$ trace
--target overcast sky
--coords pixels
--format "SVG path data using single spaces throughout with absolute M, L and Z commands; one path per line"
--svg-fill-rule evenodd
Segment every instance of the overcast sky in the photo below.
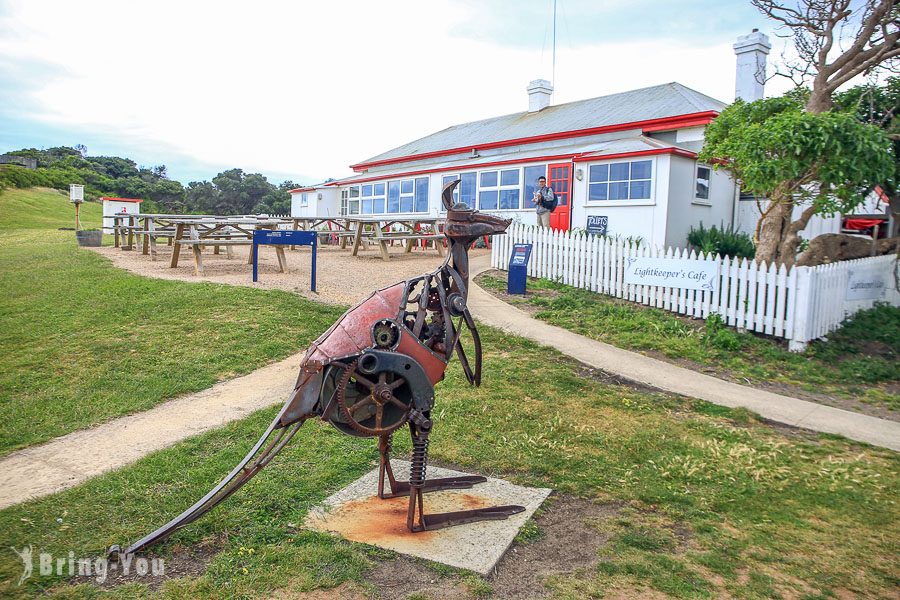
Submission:
M 312 183 L 349 173 L 348 165 L 454 124 L 526 110 L 526 83 L 537 78 L 552 79 L 552 0 L 520 1 L 463 0 L 324 2 L 115 0 L 0 0 L 0 151 L 84 143 L 89 154 L 126 156 L 145 166 L 167 164 L 170 176 L 181 182 L 209 179 L 228 167 L 263 173 L 273 182 Z M 774 59 L 784 44 L 772 35 L 771 25 L 744 0 L 558 0 L 555 104 L 674 81 L 729 103 L 734 95 L 734 39 L 756 27 L 772 36 Z M 775 80 L 766 90 L 770 95 L 784 91 L 786 82 Z

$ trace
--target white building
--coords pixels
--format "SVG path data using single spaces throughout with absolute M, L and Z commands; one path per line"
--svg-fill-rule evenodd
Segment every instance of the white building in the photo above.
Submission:
M 114 232 L 114 221 L 111 216 L 117 214 L 136 214 L 140 212 L 140 205 L 143 201 L 142 199 L 111 197 L 104 197 L 100 198 L 102 202 L 103 225 L 102 229 L 104 233 L 111 234 Z
M 443 209 L 439 194 L 447 181 L 462 179 L 455 196 L 470 206 L 529 224 L 537 222 L 531 200 L 536 180 L 543 174 L 561 199 L 550 225 L 556 229 L 590 228 L 614 235 L 638 237 L 656 246 L 684 246 L 691 226 L 732 225 L 751 232 L 756 223 L 756 200 L 741 197 L 734 181 L 725 170 L 715 171 L 697 160 L 706 127 L 727 104 L 674 82 L 560 105 L 551 105 L 552 85 L 543 79 L 528 85 L 528 111 L 453 126 L 351 165 L 356 175 L 323 184 L 292 190 L 292 215 L 297 216 L 348 214 L 399 216 L 410 215 L 440 215 Z M 766 57 L 771 47 L 765 34 L 755 31 L 736 40 L 736 95 L 750 101 L 763 97 Z

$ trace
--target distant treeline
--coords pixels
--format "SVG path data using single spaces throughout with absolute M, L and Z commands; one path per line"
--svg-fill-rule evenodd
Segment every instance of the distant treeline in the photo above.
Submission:
M 0 189 L 7 187 L 23 188 L 41 186 L 67 191 L 71 183 L 84 184 L 87 200 L 96 199 L 102 196 L 112 196 L 144 199 L 146 203 L 142 209 L 148 212 L 220 214 L 287 214 L 291 211 L 289 190 L 301 186 L 289 180 L 275 186 L 259 173 L 248 174 L 237 168 L 221 172 L 210 181 L 192 182 L 186 187 L 168 178 L 166 166 L 140 167 L 130 159 L 106 156 L 88 156 L 84 146 L 68 147 L 63 146 L 42 150 L 26 149 L 5 153 L 9 155 L 36 158 L 38 167 L 34 169 L 8 164 L 0 165 Z

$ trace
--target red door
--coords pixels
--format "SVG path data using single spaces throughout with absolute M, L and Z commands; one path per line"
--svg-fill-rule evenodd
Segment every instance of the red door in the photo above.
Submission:
M 557 230 L 568 231 L 570 226 L 570 192 L 572 187 L 571 176 L 571 163 L 548 164 L 549 177 L 548 184 L 553 190 L 558 200 L 558 204 L 555 210 L 550 216 L 550 228 Z

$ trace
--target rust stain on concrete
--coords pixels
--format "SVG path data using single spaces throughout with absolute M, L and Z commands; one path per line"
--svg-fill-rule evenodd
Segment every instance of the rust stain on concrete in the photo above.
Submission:
M 438 531 L 410 532 L 407 526 L 408 497 L 381 499 L 374 495 L 364 499 L 348 501 L 322 519 L 325 529 L 339 534 L 348 540 L 382 546 L 429 546 Z M 471 493 L 456 494 L 442 496 L 438 502 L 435 494 L 425 494 L 425 507 L 427 512 L 442 512 L 474 509 L 492 505 L 491 500 Z

